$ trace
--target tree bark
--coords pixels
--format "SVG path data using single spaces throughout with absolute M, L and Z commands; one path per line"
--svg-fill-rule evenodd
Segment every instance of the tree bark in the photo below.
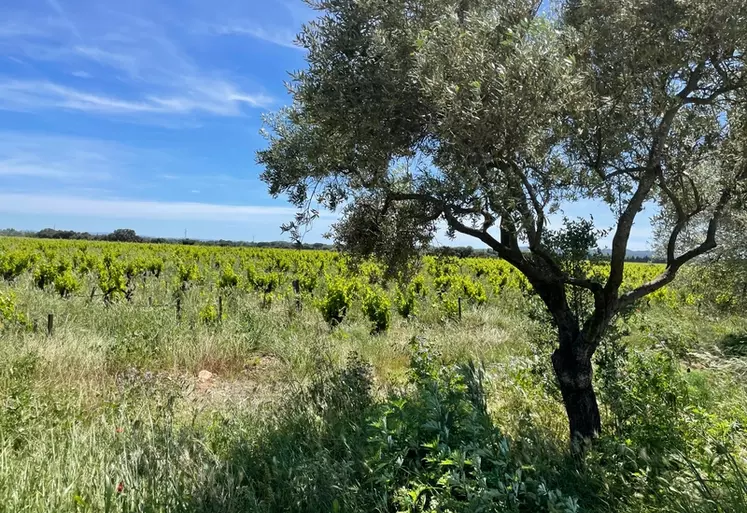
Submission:
M 558 331 L 558 347 L 552 355 L 552 362 L 568 418 L 571 441 L 571 451 L 577 454 L 582 452 L 589 441 L 598 437 L 601 431 L 601 420 L 596 396 L 593 386 L 593 369 L 591 360 L 599 338 L 604 330 L 602 325 L 607 318 L 605 304 L 596 305 L 601 309 L 594 313 L 598 329 L 582 330 L 579 322 L 568 305 L 566 292 L 563 285 L 538 282 L 534 287 L 552 314 Z
M 562 340 L 565 334 L 560 333 L 561 345 L 552 355 L 553 366 L 559 385 L 569 422 L 572 451 L 577 452 L 582 451 L 587 442 L 598 437 L 601 431 L 601 420 L 596 396 L 593 386 L 593 373 L 591 355 L 586 355 L 582 348 L 581 341 L 577 338 L 569 345 L 567 341 Z

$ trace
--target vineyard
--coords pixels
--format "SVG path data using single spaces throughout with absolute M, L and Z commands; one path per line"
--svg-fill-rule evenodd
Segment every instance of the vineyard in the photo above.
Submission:
M 385 268 L 373 262 L 353 262 L 339 254 L 325 251 L 199 247 L 150 244 L 124 244 L 100 242 L 41 241 L 21 238 L 0 239 L 0 272 L 3 278 L 4 323 L 29 323 L 47 316 L 36 308 L 39 293 L 60 299 L 47 304 L 65 311 L 71 303 L 87 309 L 105 308 L 115 311 L 123 305 L 142 308 L 172 308 L 184 322 L 211 324 L 238 312 L 238 308 L 278 309 L 278 313 L 290 307 L 314 309 L 332 327 L 343 322 L 347 315 L 367 318 L 375 332 L 387 331 L 394 315 L 405 320 L 423 315 L 429 319 L 456 320 L 462 307 L 473 309 L 489 304 L 506 289 L 531 294 L 531 288 L 524 276 L 502 260 L 485 258 L 425 257 L 416 273 L 406 279 L 385 279 Z M 651 264 L 627 264 L 624 287 L 631 289 L 653 279 L 664 267 Z M 665 289 L 653 295 L 650 302 L 663 302 L 675 306 L 680 302 L 692 305 L 702 300 L 702 296 Z M 593 274 L 603 279 L 608 271 L 604 264 L 590 264 Z
M 744 482 L 739 480 L 745 444 L 747 372 L 743 351 L 747 322 L 741 314 L 741 283 L 725 285 L 695 267 L 621 316 L 595 362 L 597 386 L 605 417 L 605 433 L 580 472 L 566 456 L 567 425 L 550 364 L 555 335 L 543 306 L 524 277 L 501 259 L 425 256 L 409 273 L 391 276 L 375 261 L 357 261 L 336 252 L 1 238 L 0 251 L 0 511 L 481 511 L 668 511 L 740 511 Z M 625 289 L 643 284 L 661 272 L 661 265 L 630 263 L 625 268 Z M 608 271 L 605 261 L 582 262 L 585 272 L 602 279 Z M 576 309 L 583 310 L 586 299 L 568 291 Z M 698 478 L 713 480 L 704 489 Z

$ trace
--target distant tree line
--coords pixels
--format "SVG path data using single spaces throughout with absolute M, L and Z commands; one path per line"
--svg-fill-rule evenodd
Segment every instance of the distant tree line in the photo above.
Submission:
M 251 242 L 227 240 L 223 239 L 217 240 L 202 240 L 186 238 L 173 238 L 140 236 L 134 230 L 125 228 L 116 230 L 107 234 L 92 234 L 88 232 L 79 232 L 71 230 L 59 230 L 51 228 L 46 228 L 39 231 L 23 231 L 10 228 L 8 229 L 0 229 L 0 236 L 51 239 L 123 242 L 138 242 L 160 244 L 200 245 L 210 246 L 239 247 L 275 248 L 288 249 L 321 250 L 330 250 L 334 248 L 330 245 L 321 243 L 299 244 L 287 241 Z
M 198 245 L 207 246 L 271 248 L 282 249 L 323 250 L 335 250 L 335 245 L 320 243 L 298 243 L 287 241 L 247 242 L 221 239 L 217 240 L 204 240 L 184 238 L 172 238 L 140 236 L 133 229 L 121 228 L 107 234 L 92 234 L 88 232 L 79 232 L 71 230 L 59 230 L 51 228 L 46 228 L 39 231 L 25 231 L 9 228 L 0 230 L 0 236 L 51 239 L 121 242 L 138 242 L 160 244 Z M 442 246 L 428 248 L 426 254 L 435 256 L 465 258 L 472 257 L 478 257 L 497 258 L 498 256 L 494 250 L 487 248 L 474 248 L 470 246 Z M 626 260 L 630 262 L 647 263 L 651 262 L 658 263 L 664 261 L 652 255 L 642 254 L 640 255 L 627 255 Z M 606 260 L 610 256 L 604 253 L 597 256 L 598 260 Z

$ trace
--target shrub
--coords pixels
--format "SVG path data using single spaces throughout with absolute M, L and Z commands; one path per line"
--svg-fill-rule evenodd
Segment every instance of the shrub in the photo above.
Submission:
M 132 280 L 141 274 L 145 274 L 146 270 L 147 263 L 143 260 L 139 258 L 134 259 L 129 261 L 124 264 L 124 272 L 128 282 Z
M 290 262 L 284 257 L 276 256 L 273 260 L 272 266 L 269 268 L 281 273 L 285 273 L 289 271 L 291 267 Z
M 625 352 L 614 347 L 602 349 L 597 360 L 600 370 L 600 394 L 609 408 L 617 435 L 629 440 L 636 445 L 644 447 L 649 451 L 675 451 L 684 449 L 686 442 L 686 424 L 683 414 L 683 408 L 687 403 L 687 386 L 680 376 L 677 363 L 671 355 L 663 352 L 635 352 L 626 357 Z
M 278 422 L 267 429 L 262 437 L 251 444 L 241 443 L 241 460 L 245 464 L 251 497 L 249 504 L 263 504 L 266 511 L 316 511 L 363 512 L 376 511 L 470 513 L 481 511 L 557 513 L 576 513 L 579 509 L 575 499 L 549 486 L 530 464 L 525 465 L 510 443 L 493 424 L 487 410 L 483 385 L 484 371 L 475 365 L 444 366 L 439 357 L 423 345 L 415 344 L 413 351 L 409 386 L 384 400 L 371 393 L 372 379 L 370 366 L 353 356 L 344 368 L 336 369 L 322 359 L 309 387 L 296 392 L 278 414 Z M 235 456 L 237 449 L 229 447 L 221 436 L 213 436 L 207 443 Z
M 33 280 L 36 287 L 42 290 L 46 289 L 48 286 L 53 284 L 58 272 L 57 267 L 54 263 L 48 260 L 39 263 L 33 273 Z
M 425 297 L 427 293 L 427 289 L 425 279 L 421 274 L 412 279 L 411 285 L 412 289 L 415 294 L 420 296 Z
M 459 305 L 458 298 L 452 295 L 442 295 L 439 304 L 440 309 L 443 313 L 445 319 L 449 319 L 453 320 L 458 318 L 459 314 Z
M 105 302 L 109 303 L 118 299 L 126 294 L 127 288 L 127 284 L 123 267 L 120 262 L 117 261 L 115 256 L 111 254 L 106 254 L 99 268 L 98 284 L 103 296 Z
M 222 268 L 220 277 L 218 283 L 218 288 L 234 288 L 238 286 L 239 278 L 235 272 L 232 265 L 228 264 L 224 264 Z
M 335 326 L 341 323 L 347 314 L 352 304 L 352 297 L 351 284 L 342 278 L 338 277 L 329 282 L 326 294 L 319 304 L 320 309 L 324 319 L 331 326 Z
M 200 322 L 207 325 L 215 325 L 220 321 L 219 317 L 219 313 L 217 309 L 213 303 L 208 303 L 199 310 L 198 317 Z
M 247 283 L 253 287 L 258 273 L 253 263 L 250 263 L 245 265 L 245 271 L 247 279 Z
M 200 279 L 200 274 L 198 266 L 196 262 L 186 263 L 179 260 L 177 268 L 177 278 L 180 283 L 180 287 L 182 291 L 185 291 L 189 285 L 189 283 L 197 281 Z
M 253 284 L 256 290 L 263 292 L 265 294 L 269 294 L 275 291 L 279 286 L 281 282 L 281 275 L 276 272 L 266 272 L 264 273 L 259 273 L 254 276 Z
M 16 297 L 14 293 L 10 291 L 6 292 L 0 292 L 0 331 L 14 327 L 29 328 L 30 324 L 25 314 L 17 310 L 16 301 Z
M 163 271 L 164 265 L 164 261 L 159 258 L 152 258 L 146 263 L 145 267 L 146 271 L 155 277 L 158 278 Z
M 523 467 L 512 451 L 510 443 L 493 424 L 488 413 L 483 385 L 484 372 L 473 364 L 451 367 L 443 366 L 438 357 L 421 344 L 415 343 L 411 364 L 411 381 L 414 391 L 407 395 L 390 399 L 372 426 L 374 431 L 369 437 L 368 467 L 378 469 L 374 481 L 385 489 L 393 504 L 390 510 L 413 512 L 447 511 L 452 512 L 497 511 L 517 512 L 526 511 L 569 513 L 580 511 L 576 500 L 548 487 L 529 465 Z
M 359 266 L 359 270 L 358 274 L 362 280 L 369 284 L 373 285 L 383 282 L 384 272 L 380 265 L 373 262 L 365 262 Z
M 81 275 L 85 275 L 98 269 L 100 262 L 96 255 L 88 253 L 84 253 L 80 258 L 78 263 L 77 272 Z
M 417 294 L 411 285 L 404 289 L 398 288 L 395 301 L 398 313 L 405 318 L 409 318 L 416 315 L 417 307 Z
M 31 266 L 31 258 L 24 252 L 10 252 L 0 256 L 0 275 L 7 281 L 12 281 L 17 278 Z
M 297 279 L 299 284 L 299 287 L 302 292 L 306 292 L 310 294 L 314 291 L 318 283 L 318 275 L 313 270 L 309 269 L 305 269 L 297 275 Z
M 81 287 L 80 281 L 76 279 L 71 270 L 68 269 L 63 273 L 56 276 L 54 282 L 55 289 L 61 298 L 66 298 L 78 291 Z
M 473 303 L 480 305 L 484 304 L 487 300 L 487 296 L 483 285 L 479 282 L 474 281 L 467 277 L 463 277 L 462 282 L 462 288 L 465 299 Z
M 373 332 L 378 333 L 385 332 L 389 327 L 391 318 L 390 303 L 389 299 L 383 291 L 377 291 L 373 289 L 368 289 L 365 294 L 363 300 L 363 310 L 369 321 L 373 323 Z
M 447 292 L 456 284 L 460 281 L 460 276 L 455 274 L 455 275 L 444 274 L 435 278 L 433 282 L 434 288 L 438 293 L 443 294 Z

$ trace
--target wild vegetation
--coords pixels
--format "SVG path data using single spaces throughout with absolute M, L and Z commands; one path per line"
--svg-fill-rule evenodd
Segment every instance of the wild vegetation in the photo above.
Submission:
M 550 365 L 554 326 L 530 283 L 506 262 L 497 259 L 426 257 L 405 277 L 388 279 L 382 264 L 325 252 L 0 238 L 0 330 L 0 511 L 266 511 L 349 511 L 742 512 L 747 504 L 746 456 L 747 383 L 745 299 L 738 287 L 709 286 L 696 266 L 618 318 L 595 355 L 595 380 L 604 426 L 599 439 L 583 454 L 572 456 L 562 400 Z M 660 273 L 663 266 L 628 263 L 623 287 L 631 289 Z M 610 263 L 585 262 L 603 277 Z M 47 332 L 48 314 L 53 314 L 52 333 Z

